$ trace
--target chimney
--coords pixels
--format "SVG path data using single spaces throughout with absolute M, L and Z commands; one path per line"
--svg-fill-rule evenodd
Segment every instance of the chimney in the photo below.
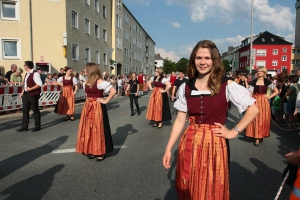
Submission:
M 157 57 L 160 57 L 160 53 L 156 54 L 159 56 Z

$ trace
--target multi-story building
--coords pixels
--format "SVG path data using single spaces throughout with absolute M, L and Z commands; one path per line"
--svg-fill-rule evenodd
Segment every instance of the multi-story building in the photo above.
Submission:
M 295 5 L 296 11 L 296 15 L 295 32 L 295 39 L 294 46 L 292 50 L 293 55 L 292 56 L 292 69 L 295 71 L 300 69 L 300 0 L 297 0 Z
M 222 59 L 225 60 L 226 60 L 230 61 L 232 69 L 232 71 L 238 71 L 239 69 L 238 70 L 239 64 L 238 65 L 239 57 L 239 48 L 241 47 L 237 46 L 238 47 L 229 46 L 228 49 L 228 51 L 223 53 L 222 55 Z
M 143 28 L 138 21 L 132 14 L 127 7 L 123 3 L 123 19 L 124 17 L 123 26 L 123 33 L 124 37 L 123 42 L 123 62 L 124 70 L 118 70 L 118 75 L 120 71 L 127 73 L 134 72 L 138 72 L 136 73 L 142 72 L 145 74 L 153 74 L 155 69 L 155 43 L 151 37 L 147 33 Z M 117 62 L 117 66 L 121 64 Z
M 292 47 L 292 43 L 287 41 L 282 37 L 272 34 L 267 31 L 265 31 L 254 37 L 253 42 L 252 52 L 253 52 L 252 57 L 254 65 L 252 70 L 256 72 L 258 67 L 266 67 L 269 74 L 275 74 L 283 70 L 287 70 L 288 73 L 290 73 L 290 68 Z M 249 70 L 250 62 L 250 41 L 247 37 L 246 39 L 242 41 L 242 44 L 239 50 L 239 56 L 240 54 L 239 63 L 239 70 Z
M 127 71 L 142 71 L 146 73 L 154 72 L 154 42 L 120 0 L 92 0 L 76 1 L 72 0 L 48 1 L 42 1 L 0 0 L 0 65 L 3 73 L 10 70 L 10 64 L 16 64 L 21 68 L 25 60 L 32 60 L 36 65 L 41 67 L 44 73 L 52 73 L 58 71 L 61 67 L 68 66 L 72 67 L 76 71 L 83 70 L 87 62 L 94 62 L 99 64 L 101 70 L 111 74 L 120 74 L 125 72 L 127 64 Z M 123 12 L 129 12 L 130 14 L 130 23 L 129 27 L 133 28 L 134 22 L 140 30 L 140 39 L 136 36 L 131 36 L 143 44 L 140 48 L 135 48 L 136 45 L 130 44 L 133 39 L 127 37 L 130 43 L 125 45 L 125 33 L 122 27 L 122 20 Z M 116 67 L 111 67 L 111 60 L 116 62 Z M 131 62 L 124 59 L 126 53 L 126 58 L 131 58 Z M 134 61 L 139 59 L 139 63 Z

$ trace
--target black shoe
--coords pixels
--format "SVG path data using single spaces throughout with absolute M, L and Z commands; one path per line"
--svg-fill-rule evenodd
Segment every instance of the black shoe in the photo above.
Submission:
M 259 143 L 263 143 L 263 138 L 261 139 L 259 139 Z
M 89 160 L 90 159 L 93 159 L 97 156 L 92 155 L 88 155 Z
M 138 112 L 138 116 L 139 115 L 142 113 Z
M 36 132 L 42 129 L 40 128 L 42 127 L 35 127 L 32 131 L 32 132 Z
M 24 132 L 28 131 L 28 128 L 22 128 L 22 127 L 18 129 L 15 130 L 18 132 Z
M 130 117 L 131 116 L 134 116 L 135 114 L 136 113 L 131 113 Z
M 104 154 L 103 158 L 99 158 L 99 157 L 95 160 L 98 162 L 99 162 L 103 161 L 106 157 Z

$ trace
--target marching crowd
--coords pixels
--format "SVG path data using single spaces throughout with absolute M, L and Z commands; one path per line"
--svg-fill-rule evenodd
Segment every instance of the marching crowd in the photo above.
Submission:
M 57 74 L 48 75 L 43 82 L 40 69 L 34 70 L 32 61 L 25 61 L 24 66 L 26 73 L 24 80 L 13 81 L 22 72 L 13 64 L 10 74 L 5 75 L 5 83 L 10 84 L 23 83 L 24 87 L 20 96 L 23 102 L 23 113 L 22 126 L 16 131 L 21 132 L 28 131 L 29 119 L 29 110 L 32 109 L 34 114 L 35 127 L 33 131 L 41 131 L 41 116 L 38 107 L 38 101 L 42 86 L 46 84 L 57 84 L 63 86 L 55 112 L 66 116 L 65 120 L 74 120 L 74 96 L 78 90 L 77 83 L 83 83 L 86 99 L 82 109 L 79 125 L 76 146 L 76 151 L 91 159 L 103 161 L 108 153 L 113 152 L 113 143 L 106 105 L 118 92 L 118 96 L 125 95 L 130 97 L 131 116 L 135 115 L 132 103 L 136 105 L 137 115 L 141 114 L 138 102 L 138 97 L 152 90 L 147 108 L 146 119 L 153 122 L 153 127 L 162 128 L 163 122 L 172 120 L 169 101 L 175 101 L 174 106 L 178 111 L 165 151 L 162 161 L 165 168 L 170 170 L 170 164 L 172 149 L 178 138 L 180 138 L 178 150 L 176 170 L 176 189 L 179 200 L 199 200 L 208 199 L 229 200 L 229 151 L 228 140 L 234 138 L 244 130 L 246 137 L 254 138 L 254 145 L 258 146 L 263 139 L 270 136 L 270 124 L 272 113 L 275 118 L 274 124 L 278 125 L 288 120 L 289 126 L 287 130 L 293 130 L 297 127 L 298 121 L 297 117 L 300 105 L 299 81 L 300 71 L 295 75 L 288 75 L 282 72 L 273 77 L 268 75 L 266 68 L 259 68 L 256 74 L 230 74 L 226 76 L 219 51 L 214 43 L 208 40 L 198 42 L 191 53 L 187 71 L 187 79 L 181 70 L 177 75 L 174 71 L 169 75 L 165 75 L 162 68 L 156 68 L 154 77 L 146 76 L 141 73 L 134 73 L 115 76 L 100 71 L 99 65 L 92 63 L 87 63 L 84 70 L 78 73 L 74 73 L 71 67 L 65 67 Z M 236 106 L 240 114 L 240 120 L 231 131 L 225 125 L 230 102 Z M 291 153 L 286 156 L 289 163 L 300 165 L 300 153 Z M 188 118 L 189 124 L 182 133 L 186 122 Z

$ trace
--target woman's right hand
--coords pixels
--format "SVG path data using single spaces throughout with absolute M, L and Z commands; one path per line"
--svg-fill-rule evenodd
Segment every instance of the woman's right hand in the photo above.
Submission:
M 163 165 L 166 169 L 170 169 L 170 163 L 171 155 L 171 151 L 166 150 L 164 155 L 163 158 Z

